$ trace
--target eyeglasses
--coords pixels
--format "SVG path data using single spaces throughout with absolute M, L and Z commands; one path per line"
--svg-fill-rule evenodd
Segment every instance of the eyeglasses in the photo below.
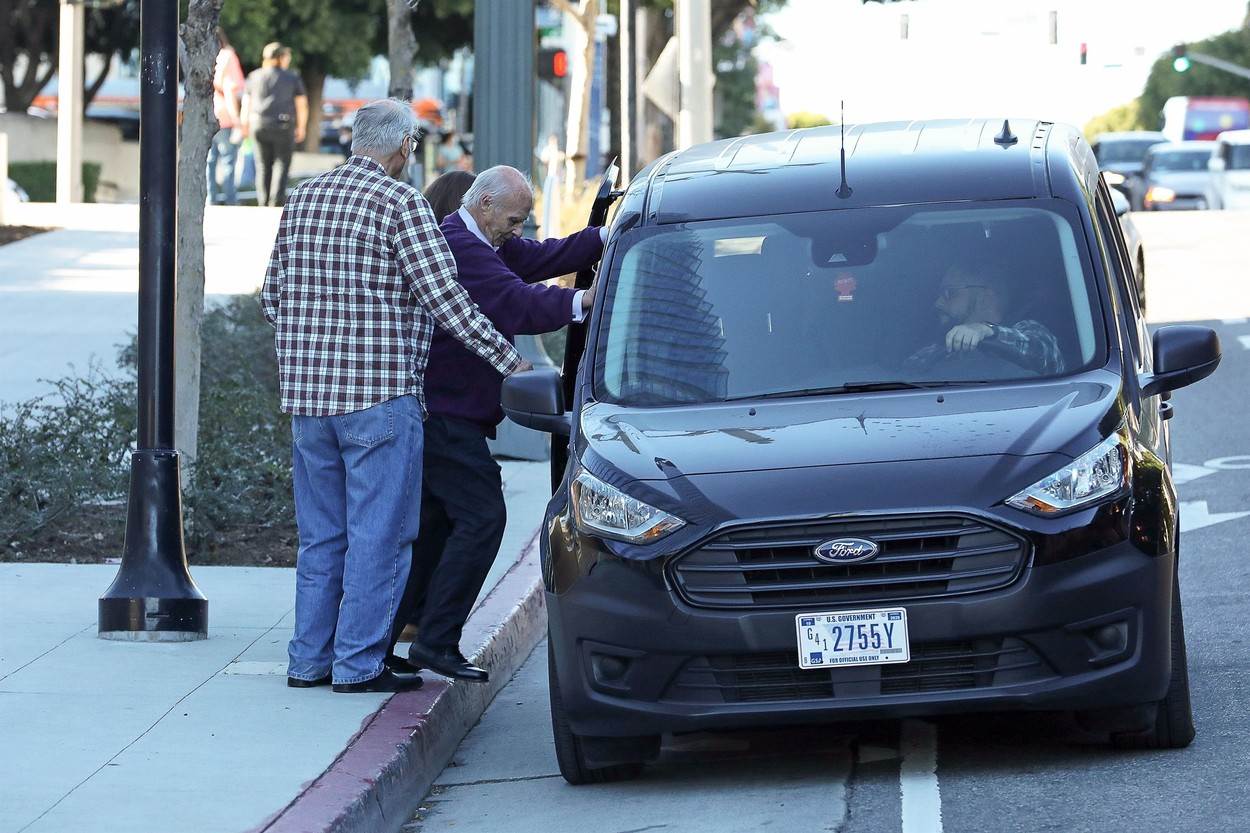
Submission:
M 420 135 L 416 133 L 409 134 L 405 137 L 404 144 L 408 147 L 410 154 L 416 154 L 418 150 L 420 141 Z
M 960 290 L 974 288 L 987 288 L 986 285 L 968 284 L 963 285 L 953 285 L 940 287 L 938 295 L 942 300 L 947 301 L 951 300 Z

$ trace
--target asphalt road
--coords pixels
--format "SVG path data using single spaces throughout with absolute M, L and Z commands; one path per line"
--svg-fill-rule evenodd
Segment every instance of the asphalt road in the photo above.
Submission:
M 572 830 L 617 833 L 652 831 L 838 831 L 842 833 L 906 833 L 1046 831 L 1114 833 L 1250 831 L 1250 723 L 1244 691 L 1250 679 L 1250 557 L 1250 428 L 1245 424 L 1246 392 L 1250 387 L 1250 322 L 1239 318 L 1204 321 L 1220 333 L 1225 361 L 1213 378 L 1174 395 L 1173 455 L 1183 506 L 1181 580 L 1197 738 L 1189 749 L 1160 752 L 1116 752 L 1062 714 L 1023 714 L 845 725 L 834 728 L 704 734 L 668 740 L 659 761 L 634 782 L 571 788 L 558 775 L 547 715 L 546 646 L 540 646 L 470 734 L 404 831 L 415 833 Z M 1186 296 L 1182 320 L 1246 313 L 1246 293 L 1228 272 L 1228 252 L 1193 234 L 1168 236 L 1168 227 L 1151 222 L 1146 241 L 1160 249 L 1150 283 L 1152 322 L 1165 322 L 1165 300 Z M 1220 246 L 1239 246 L 1238 237 L 1219 235 Z

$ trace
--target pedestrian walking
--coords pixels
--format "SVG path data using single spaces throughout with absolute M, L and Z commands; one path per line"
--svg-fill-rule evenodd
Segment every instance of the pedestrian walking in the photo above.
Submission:
M 420 607 L 420 619 L 408 653 L 409 662 L 456 679 L 485 683 L 489 673 L 470 664 L 458 648 L 463 627 L 501 544 L 506 518 L 500 469 L 486 443 L 503 417 L 499 402 L 503 377 L 497 368 L 462 347 L 441 328 L 434 333 L 425 387 L 430 415 L 426 422 L 420 534 L 414 549 L 413 566 L 391 637 L 392 647 L 412 612 Z M 486 316 L 510 341 L 515 335 L 551 332 L 587 316 L 594 292 L 544 285 L 539 282 L 591 267 L 602 255 L 605 234 L 602 228 L 589 228 L 568 237 L 539 242 L 519 237 L 533 206 L 533 191 L 526 177 L 513 167 L 496 166 L 478 175 L 464 195 L 462 206 L 445 218 L 441 226 L 457 265 L 459 281 Z
M 289 49 L 277 41 L 264 46 L 262 66 L 250 74 L 246 80 L 242 122 L 254 141 L 259 170 L 257 180 L 257 205 L 280 206 L 284 204 L 291 160 L 295 147 L 304 141 L 308 117 L 308 100 L 304 85 L 298 74 L 289 70 L 291 58 Z
M 207 167 L 208 190 L 210 204 L 237 205 L 236 163 L 242 137 L 240 108 L 245 80 L 240 61 L 223 30 L 219 26 L 216 30 L 219 47 L 214 73 L 213 86 L 214 113 L 218 121 L 219 129 L 213 138 L 209 148 Z
M 351 156 L 345 163 L 296 187 L 283 212 L 260 297 L 266 319 L 275 326 L 282 409 L 292 415 L 294 496 L 299 535 L 294 634 L 289 644 L 288 684 L 296 688 L 331 684 L 336 692 L 397 691 L 420 686 L 420 676 L 398 673 L 384 663 L 392 622 L 409 572 L 411 544 L 418 534 L 425 402 L 423 383 L 434 324 L 501 376 L 530 366 L 476 307 L 456 279 L 456 264 L 422 194 L 398 179 L 415 145 L 415 119 L 406 103 L 384 99 L 362 107 L 356 117 Z

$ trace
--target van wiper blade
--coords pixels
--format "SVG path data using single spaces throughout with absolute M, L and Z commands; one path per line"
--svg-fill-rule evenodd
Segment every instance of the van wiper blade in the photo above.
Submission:
M 833 386 L 816 387 L 781 391 L 776 391 L 741 397 L 735 397 L 735 399 L 767 399 L 816 396 L 877 391 L 920 389 L 935 386 L 927 383 L 916 383 L 900 381 L 874 381 L 849 383 Z M 936 386 L 942 386 L 946 383 L 939 383 Z
M 881 391 L 930 389 L 991 384 L 984 380 L 948 380 L 913 382 L 893 380 L 889 381 L 876 381 L 854 382 L 833 386 L 816 387 L 763 393 L 729 398 L 724 401 L 734 401 L 756 399 L 798 398 L 803 397 Z

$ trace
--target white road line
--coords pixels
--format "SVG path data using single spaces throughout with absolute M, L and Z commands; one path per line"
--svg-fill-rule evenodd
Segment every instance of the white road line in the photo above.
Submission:
M 941 803 L 937 772 L 937 729 L 932 723 L 916 720 L 904 720 L 901 727 L 900 750 L 902 757 L 900 768 L 900 781 L 902 812 L 902 833 L 942 833 Z
M 1232 325 L 1247 324 L 1247 318 L 1231 318 L 1229 319 L 1221 319 L 1221 323 L 1225 325 Z
M 1238 336 L 1238 340 L 1242 346 L 1246 349 L 1250 349 L 1250 335 L 1241 335 L 1243 336 Z

